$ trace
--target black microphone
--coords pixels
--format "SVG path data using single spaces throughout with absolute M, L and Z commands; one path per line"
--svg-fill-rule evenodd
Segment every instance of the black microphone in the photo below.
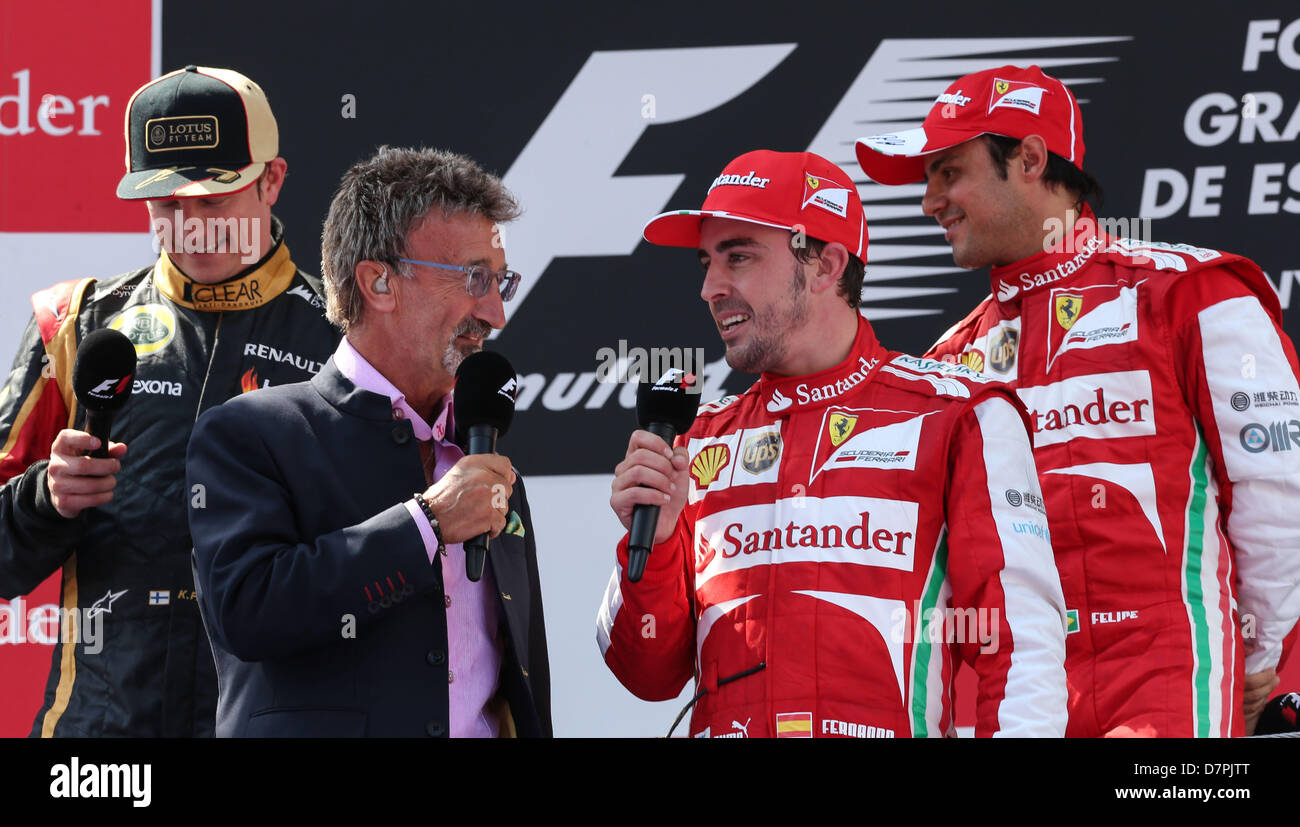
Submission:
M 508 360 L 498 352 L 479 351 L 466 357 L 457 370 L 453 407 L 458 443 L 466 447 L 469 455 L 496 453 L 496 439 L 507 431 L 513 419 L 517 389 L 516 374 Z M 483 572 L 489 536 L 485 533 L 463 542 L 463 548 L 466 554 L 466 571 L 468 579 L 473 582 L 479 581 Z
M 696 377 L 677 368 L 671 368 L 654 383 L 643 382 L 639 385 L 637 399 L 637 415 L 640 426 L 663 439 L 671 448 L 676 436 L 689 430 L 698 412 L 698 392 L 693 392 Z M 627 575 L 630 582 L 637 582 L 641 579 L 653 545 L 661 506 L 640 504 L 634 506 L 628 546 L 629 553 Z
M 1290 733 L 1300 732 L 1300 692 L 1290 692 L 1272 698 L 1262 710 L 1256 725 L 1255 735 Z
M 75 396 L 86 411 L 85 430 L 100 440 L 101 446 L 87 455 L 97 458 L 107 458 L 111 425 L 115 414 L 128 400 L 132 391 L 132 381 L 136 368 L 137 357 L 134 345 L 127 336 L 112 328 L 102 328 L 87 335 L 78 348 L 73 373 L 73 385 Z

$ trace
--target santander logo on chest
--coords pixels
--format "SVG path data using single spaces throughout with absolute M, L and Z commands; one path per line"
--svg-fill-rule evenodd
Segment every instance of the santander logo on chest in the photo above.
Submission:
M 1077 273 L 1105 243 L 1098 236 L 1092 236 L 1083 242 L 1074 255 L 1067 257 L 1054 257 L 1044 262 L 1039 262 L 1043 269 L 1022 270 L 1012 275 L 1002 275 L 997 280 L 995 294 L 1000 301 L 1009 301 L 1018 296 L 1043 287 L 1057 283 Z
M 814 403 L 829 401 L 841 396 L 867 380 L 873 370 L 879 366 L 881 359 L 858 355 L 857 360 L 850 369 L 840 375 L 818 379 L 802 381 L 783 392 L 781 387 L 775 387 L 766 406 L 767 411 L 774 414 L 783 412 L 795 405 L 803 406 Z
M 695 531 L 696 589 L 718 575 L 764 565 L 843 564 L 877 567 L 905 572 L 914 572 L 920 507 L 914 502 L 877 497 L 851 496 L 781 498 L 774 503 L 744 505 L 704 515 L 697 521 Z
M 1042 386 L 1018 388 L 1017 392 L 1028 411 L 1034 433 L 1035 447 L 1068 442 L 1077 438 L 1104 439 L 1154 435 L 1155 431 L 1153 408 L 1153 392 L 1150 374 L 1143 370 L 1077 376 Z

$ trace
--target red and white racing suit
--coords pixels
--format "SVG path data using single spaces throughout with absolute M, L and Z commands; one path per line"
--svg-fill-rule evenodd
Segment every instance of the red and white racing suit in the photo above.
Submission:
M 1248 674 L 1278 665 L 1300 610 L 1300 397 L 1295 348 L 1280 327 L 1281 312 L 1275 293 L 1255 263 L 1235 255 L 1185 245 L 1145 244 L 1098 234 L 1092 212 L 1086 212 L 1061 247 L 992 272 L 993 294 L 942 338 L 927 355 L 961 363 L 1013 384 L 1030 415 L 1054 549 L 1070 617 L 1066 662 L 1070 689 L 1069 736 L 1144 735 L 1191 737 L 1242 735 L 1242 665 Z
M 618 563 L 597 619 L 597 640 L 607 665 L 628 689 L 645 700 L 673 699 L 694 674 L 698 693 L 689 732 L 697 736 L 936 736 L 953 734 L 952 679 L 960 658 L 974 665 L 978 676 L 977 735 L 1061 736 L 1065 727 L 1064 609 L 1022 410 L 1004 387 L 962 367 L 886 351 L 864 319 L 845 361 L 819 374 L 789 378 L 764 375 L 746 393 L 703 406 L 693 428 L 676 443 L 689 447 L 690 490 L 674 536 L 654 548 L 641 582 L 626 581 L 627 537 L 618 545 Z

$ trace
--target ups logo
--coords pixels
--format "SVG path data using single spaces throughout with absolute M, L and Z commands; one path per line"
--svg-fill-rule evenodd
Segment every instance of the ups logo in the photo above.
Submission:
M 779 458 L 781 450 L 781 439 L 779 433 L 769 432 L 749 438 L 743 446 L 741 458 L 741 465 L 743 469 L 752 474 L 758 475 L 770 468 Z

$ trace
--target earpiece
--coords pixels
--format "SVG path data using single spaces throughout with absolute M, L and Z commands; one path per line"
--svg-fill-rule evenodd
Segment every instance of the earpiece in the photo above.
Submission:
M 373 291 L 378 294 L 387 294 L 390 292 L 387 279 L 387 271 L 385 267 L 384 273 L 373 282 Z

